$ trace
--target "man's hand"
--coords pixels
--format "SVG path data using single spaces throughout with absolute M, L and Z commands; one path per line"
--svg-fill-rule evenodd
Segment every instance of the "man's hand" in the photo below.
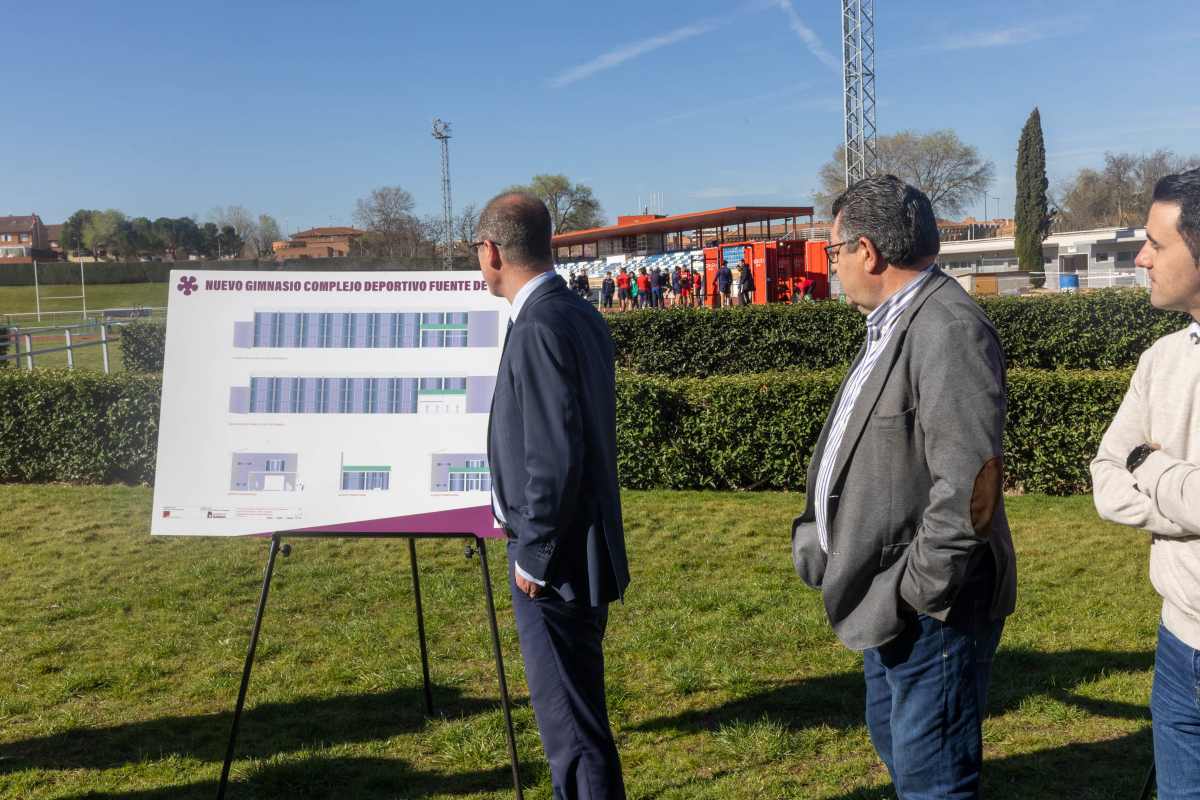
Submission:
M 514 576 L 517 587 L 531 599 L 537 597 L 541 590 L 541 587 L 531 581 L 527 580 L 514 570 Z

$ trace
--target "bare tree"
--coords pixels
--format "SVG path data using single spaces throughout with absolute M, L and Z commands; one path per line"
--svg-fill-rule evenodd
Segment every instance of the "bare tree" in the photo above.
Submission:
M 372 234 L 363 243 L 377 249 L 377 254 L 392 257 L 400 255 L 415 255 L 421 238 L 420 223 L 413 214 L 415 203 L 411 194 L 399 186 L 385 186 L 374 189 L 367 197 L 358 199 L 352 216 L 357 225 Z
M 215 207 L 208 213 L 208 221 L 212 222 L 217 225 L 218 229 L 231 228 L 236 232 L 238 238 L 242 243 L 242 250 L 253 249 L 255 256 L 260 255 L 257 251 L 256 242 L 258 237 L 257 224 L 253 215 L 245 208 L 239 205 L 232 205 L 224 207 Z M 242 256 L 243 252 L 237 252 L 235 256 Z
M 1071 178 L 1060 184 L 1054 194 L 1059 208 L 1058 229 L 1063 230 L 1076 230 L 1100 227 L 1135 227 L 1143 224 L 1151 204 L 1154 185 L 1164 176 L 1200 166 L 1200 156 L 1181 157 L 1166 149 L 1160 149 L 1148 154 L 1105 153 L 1103 169 L 1083 168 Z
M 956 216 L 990 187 L 994 180 L 994 164 L 983 159 L 975 147 L 961 141 L 953 130 L 941 130 L 925 134 L 908 131 L 878 138 L 879 170 L 880 174 L 893 174 L 920 189 L 927 194 L 938 216 Z M 837 148 L 832 159 L 822 166 L 818 174 L 819 188 L 814 191 L 814 207 L 819 215 L 829 215 L 834 199 L 845 189 L 845 148 L 843 144 Z
M 550 213 L 555 233 L 599 227 L 606 223 L 601 206 L 590 187 L 580 183 L 573 183 L 564 175 L 541 174 L 533 177 L 529 184 L 510 187 L 509 191 L 527 191 L 542 199 Z
M 260 214 L 256 224 L 252 243 L 256 250 L 257 257 L 262 258 L 269 256 L 273 253 L 273 242 L 283 239 L 278 223 L 272 216 L 265 214 Z
M 474 203 L 468 203 L 461 211 L 455 220 L 454 235 L 458 242 L 467 243 L 474 241 L 478 223 L 479 211 Z

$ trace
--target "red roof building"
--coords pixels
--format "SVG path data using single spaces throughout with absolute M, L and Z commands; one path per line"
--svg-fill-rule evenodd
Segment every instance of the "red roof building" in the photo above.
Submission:
M 813 208 L 797 206 L 735 206 L 718 209 L 675 215 L 635 215 L 618 217 L 616 225 L 557 234 L 552 239 L 556 261 L 623 255 L 650 255 L 730 242 L 792 238 L 811 238 L 803 234 L 812 227 Z M 808 217 L 804 224 L 798 220 L 802 217 Z
M 274 242 L 272 247 L 276 260 L 300 258 L 321 258 L 346 256 L 350 254 L 352 242 L 367 232 L 352 227 L 336 226 L 314 228 L 296 233 L 287 240 Z

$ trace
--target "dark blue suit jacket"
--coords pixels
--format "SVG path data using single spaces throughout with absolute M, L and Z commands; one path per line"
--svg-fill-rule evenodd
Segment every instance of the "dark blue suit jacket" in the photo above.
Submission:
M 507 336 L 496 381 L 489 426 L 488 455 L 496 495 L 514 543 L 513 552 L 523 571 L 545 582 L 566 600 L 598 605 L 620 598 L 629 582 L 617 474 L 614 350 L 607 324 L 591 304 L 570 291 L 560 277 L 551 278 L 532 292 Z

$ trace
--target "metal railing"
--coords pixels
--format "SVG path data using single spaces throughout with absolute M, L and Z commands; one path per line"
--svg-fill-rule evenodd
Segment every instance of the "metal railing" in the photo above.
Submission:
M 19 367 L 23 363 L 26 370 L 34 370 L 36 358 L 65 351 L 67 368 L 73 370 L 75 366 L 75 351 L 89 347 L 100 347 L 103 373 L 111 372 L 110 365 L 109 343 L 115 340 L 110 338 L 110 329 L 127 323 L 96 321 L 70 325 L 29 328 L 9 327 L 6 333 L 0 333 L 0 345 L 9 345 L 14 352 L 0 355 L 0 364 L 13 360 Z M 57 339 L 60 334 L 64 345 L 35 349 L 35 340 Z M 78 341 L 76 337 L 85 337 L 95 331 L 96 339 L 89 341 Z
M 139 307 L 99 309 L 90 310 L 85 313 L 77 310 L 67 311 L 52 311 L 9 313 L 0 314 L 0 324 L 19 324 L 20 320 L 39 321 L 46 317 L 63 317 L 79 319 L 84 322 L 93 321 L 111 321 L 119 319 L 140 318 L 158 318 L 165 317 L 167 308 L 163 307 L 139 306 Z

